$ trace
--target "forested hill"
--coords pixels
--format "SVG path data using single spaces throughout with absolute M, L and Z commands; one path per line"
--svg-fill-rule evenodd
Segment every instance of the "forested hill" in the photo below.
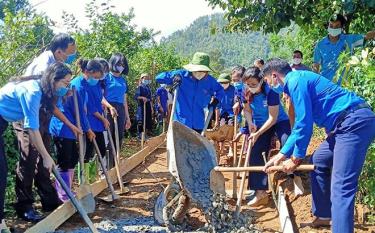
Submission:
M 269 52 L 269 45 L 267 37 L 260 32 L 244 33 L 233 33 L 223 32 L 222 28 L 224 27 L 227 22 L 224 18 L 224 14 L 214 14 L 209 16 L 204 16 L 197 19 L 187 28 L 182 30 L 176 31 L 167 38 L 163 38 L 161 42 L 175 47 L 177 53 L 190 58 L 195 51 L 202 51 L 210 54 L 214 70 L 219 71 L 232 67 L 233 65 L 240 64 L 248 66 L 250 64 L 257 58 L 265 58 Z

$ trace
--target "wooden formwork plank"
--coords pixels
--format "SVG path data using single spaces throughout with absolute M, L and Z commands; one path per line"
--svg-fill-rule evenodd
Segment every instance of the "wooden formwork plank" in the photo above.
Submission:
M 284 193 L 281 187 L 279 185 L 278 196 L 278 208 L 279 212 L 280 228 L 281 232 L 286 233 L 292 233 L 294 232 L 293 227 L 289 214 L 286 202 Z
M 25 231 L 25 233 L 41 233 L 54 231 L 74 214 L 76 210 L 70 201 L 63 204 L 41 221 Z M 123 176 L 132 170 L 145 160 L 148 155 L 158 148 L 165 140 L 165 134 L 155 137 L 151 138 L 143 149 L 130 157 L 126 158 L 120 160 L 120 167 L 121 175 Z M 99 194 L 108 187 L 107 183 L 105 179 L 102 179 L 90 185 L 94 197 Z M 117 183 L 117 178 L 115 168 L 111 168 L 108 172 L 109 177 L 113 183 Z M 78 201 L 82 197 L 86 195 L 82 190 L 78 190 L 77 195 Z

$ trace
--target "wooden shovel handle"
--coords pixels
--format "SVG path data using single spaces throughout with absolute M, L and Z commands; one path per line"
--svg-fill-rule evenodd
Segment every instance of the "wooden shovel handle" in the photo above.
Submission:
M 215 171 L 224 172 L 263 172 L 263 166 L 259 166 L 241 167 L 220 167 L 218 166 L 214 168 Z M 296 168 L 296 171 L 313 171 L 314 169 L 314 165 L 310 164 L 312 165 L 301 165 Z M 282 171 L 284 167 L 280 166 L 272 166 L 274 167 L 270 167 L 269 169 L 271 172 Z

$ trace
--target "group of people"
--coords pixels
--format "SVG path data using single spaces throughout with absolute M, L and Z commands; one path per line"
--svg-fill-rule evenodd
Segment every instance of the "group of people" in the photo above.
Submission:
M 141 75 L 134 98 L 138 103 L 136 120 L 139 134 L 144 128 L 151 130 L 153 112 L 158 111 L 162 119 L 169 115 L 171 98 L 166 86 L 179 87 L 173 119 L 200 133 L 204 127 L 206 109 L 217 109 L 216 125 L 228 124 L 236 118 L 245 123 L 240 133 L 247 134 L 251 149 L 250 165 L 262 165 L 267 173 L 270 166 L 282 164 L 284 171 L 292 174 L 304 158 L 312 134 L 313 124 L 326 129 L 327 137 L 311 158 L 316 169 L 311 173 L 311 182 L 314 220 L 310 224 L 314 227 L 332 225 L 332 232 L 353 232 L 354 200 L 360 173 L 364 162 L 367 149 L 375 137 L 375 116 L 370 107 L 363 99 L 332 82 L 332 70 L 337 71 L 337 57 L 348 45 L 351 50 L 360 40 L 374 38 L 375 33 L 371 32 L 365 36 L 340 34 L 343 22 L 339 15 L 330 20 L 327 37 L 317 44 L 314 54 L 313 72 L 302 64 L 303 53 L 297 50 L 293 53 L 293 64 L 277 58 L 265 62 L 259 58 L 247 69 L 241 66 L 235 67 L 230 74 L 222 74 L 218 80 L 211 75 L 210 59 L 207 54 L 200 52 L 195 53 L 190 63 L 178 70 L 163 72 L 155 76 L 160 85 L 155 99 L 150 88 L 151 76 L 146 73 Z M 125 132 L 131 125 L 127 98 L 128 92 L 127 76 L 129 69 L 126 57 L 120 53 L 113 54 L 108 61 L 101 58 L 79 60 L 80 75 L 74 77 L 69 65 L 76 59 L 77 48 L 74 39 L 65 33 L 54 37 L 48 49 L 32 61 L 22 77 L 12 78 L 0 91 L 0 233 L 10 232 L 5 225 L 3 208 L 7 176 L 7 167 L 3 135 L 9 123 L 13 123 L 13 127 L 17 137 L 20 157 L 16 173 L 16 213 L 24 220 L 36 222 L 42 218 L 32 205 L 34 201 L 32 187 L 36 186 L 44 211 L 52 211 L 68 198 L 58 183 L 53 184 L 50 178 L 51 169 L 57 165 L 58 171 L 70 188 L 79 156 L 77 146 L 79 135 L 84 135 L 85 147 L 85 170 L 90 170 L 90 163 L 94 156 L 94 140 L 98 144 L 101 154 L 105 156 L 107 148 L 107 137 L 115 138 L 116 126 L 119 133 L 120 146 Z M 252 206 L 259 206 L 267 201 L 267 179 L 265 173 L 249 173 L 249 189 L 257 191 L 248 204 Z M 281 145 L 281 151 L 265 164 L 262 155 L 270 150 L 272 135 L 277 135 Z M 294 114 L 286 114 L 281 101 L 282 93 L 289 102 Z M 113 153 L 108 153 L 108 169 L 114 166 Z M 52 159 L 50 146 L 53 142 L 57 160 Z
M 329 20 L 328 35 L 317 44 L 314 53 L 314 63 L 312 69 L 302 64 L 303 54 L 298 50 L 294 51 L 292 64 L 277 58 L 270 59 L 266 64 L 262 59 L 255 60 L 254 65 L 246 69 L 241 66 L 235 67 L 230 74 L 222 74 L 217 80 L 210 75 L 209 56 L 203 53 L 195 53 L 190 63 L 179 70 L 160 73 L 156 78 L 157 83 L 178 86 L 179 89 L 173 119 L 180 122 L 198 132 L 202 131 L 205 120 L 205 112 L 212 107 L 217 108 L 216 125 L 232 123 L 235 118 L 240 119 L 242 114 L 247 125 L 241 129 L 241 134 L 249 134 L 248 139 L 252 146 L 249 164 L 253 166 L 259 165 L 264 166 L 264 172 L 269 172 L 271 166 L 282 165 L 283 171 L 294 177 L 293 171 L 303 162 L 313 131 L 313 124 L 326 129 L 327 137 L 311 157 L 311 161 L 316 167 L 311 173 L 312 211 L 314 219 L 306 225 L 313 227 L 330 226 L 333 233 L 354 232 L 354 207 L 359 175 L 363 166 L 368 148 L 375 138 L 375 115 L 366 101 L 354 93 L 339 86 L 343 78 L 341 74 L 336 74 L 338 69 L 338 57 L 344 51 L 362 45 L 364 41 L 375 38 L 375 31 L 370 32 L 365 35 L 354 35 L 342 34 L 345 19 L 340 15 L 335 15 Z M 257 191 L 248 204 L 253 207 L 265 204 L 268 197 L 265 191 L 267 187 L 267 178 L 265 173 L 249 173 L 249 189 Z M 281 151 L 266 163 L 262 157 L 263 152 L 267 154 L 270 149 L 272 135 L 277 136 L 281 146 Z M 282 96 L 291 110 L 286 113 L 281 103 Z
M 72 187 L 74 170 L 78 162 L 79 156 L 77 144 L 79 135 L 83 136 L 85 146 L 84 157 L 84 168 L 88 171 L 94 155 L 94 141 L 97 143 L 102 156 L 106 155 L 108 145 L 105 135 L 115 137 L 115 127 L 118 127 L 120 145 L 123 138 L 125 129 L 129 129 L 131 124 L 129 115 L 127 97 L 128 86 L 126 79 L 129 69 L 126 57 L 120 53 L 114 53 L 108 61 L 102 58 L 97 58 L 89 60 L 81 59 L 77 62 L 81 73 L 74 77 L 70 67 L 76 59 L 77 47 L 74 40 L 70 35 L 62 33 L 55 36 L 51 42 L 49 48 L 34 59 L 27 68 L 23 76 L 13 78 L 4 86 L 0 90 L 0 118 L 1 123 L 0 154 L 0 216 L 1 222 L 0 229 L 2 233 L 8 232 L 4 219 L 3 209 L 7 174 L 7 166 L 5 154 L 3 133 L 8 128 L 8 123 L 12 123 L 17 138 L 20 157 L 16 172 L 16 202 L 15 207 L 17 215 L 24 220 L 34 222 L 40 221 L 42 217 L 34 208 L 33 185 L 34 183 L 40 198 L 43 210 L 47 212 L 52 211 L 69 198 L 57 180 L 54 185 L 50 178 L 51 169 L 55 166 L 68 187 Z M 108 168 L 114 167 L 113 153 L 109 153 L 108 162 Z M 56 162 L 51 158 L 52 144 L 56 155 Z M 86 172 L 87 180 L 91 173 Z

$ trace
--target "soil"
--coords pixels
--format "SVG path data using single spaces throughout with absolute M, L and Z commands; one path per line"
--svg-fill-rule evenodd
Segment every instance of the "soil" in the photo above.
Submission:
M 124 177 L 124 181 L 130 182 L 126 186 L 130 188 L 131 193 L 123 196 L 118 200 L 111 204 L 105 203 L 97 199 L 97 205 L 96 212 L 89 216 L 95 224 L 102 225 L 107 222 L 111 223 L 116 221 L 120 221 L 122 225 L 130 225 L 138 221 L 154 226 L 152 219 L 154 203 L 158 195 L 163 189 L 160 185 L 167 186 L 171 177 L 167 169 L 166 152 L 165 148 L 160 148 L 153 152 L 147 159 L 144 165 L 139 166 Z M 308 222 L 312 220 L 311 207 L 311 195 L 308 174 L 301 174 L 305 189 L 305 195 L 295 198 L 293 191 L 293 184 L 290 178 L 281 173 L 276 173 L 273 178 L 285 191 L 289 212 L 294 228 L 295 232 L 305 233 L 322 232 L 330 232 L 329 229 L 298 228 L 301 222 Z M 270 194 L 268 205 L 255 209 L 251 209 L 246 205 L 246 201 L 242 202 L 242 213 L 250 217 L 254 216 L 256 227 L 263 232 L 280 232 L 280 226 L 278 214 L 274 205 Z M 189 212 L 189 217 L 188 221 L 192 228 L 197 229 L 203 226 L 206 222 L 201 210 L 193 207 Z M 62 231 L 71 232 L 85 226 L 79 215 L 76 214 L 65 223 L 57 229 Z M 9 223 L 14 226 L 15 232 L 22 232 L 31 225 L 17 219 L 12 219 Z M 375 232 L 375 225 L 360 224 L 356 221 L 355 232 Z M 232 175 L 226 173 L 226 190 L 232 190 Z M 315 150 L 320 143 L 320 140 L 313 140 L 308 150 L 309 155 Z M 229 203 L 232 207 L 235 205 L 235 200 L 230 200 Z M 109 194 L 108 191 L 104 191 L 100 196 L 105 196 Z M 146 167 L 152 172 L 153 176 L 145 169 Z M 241 182 L 239 178 L 237 184 L 238 189 Z M 150 232 L 163 232 L 166 230 L 160 231 L 151 231 Z M 136 142 L 133 146 L 137 147 L 139 146 Z M 125 232 L 138 232 L 136 230 Z M 120 188 L 115 185 L 115 189 Z M 115 232 L 124 232 L 120 230 Z

